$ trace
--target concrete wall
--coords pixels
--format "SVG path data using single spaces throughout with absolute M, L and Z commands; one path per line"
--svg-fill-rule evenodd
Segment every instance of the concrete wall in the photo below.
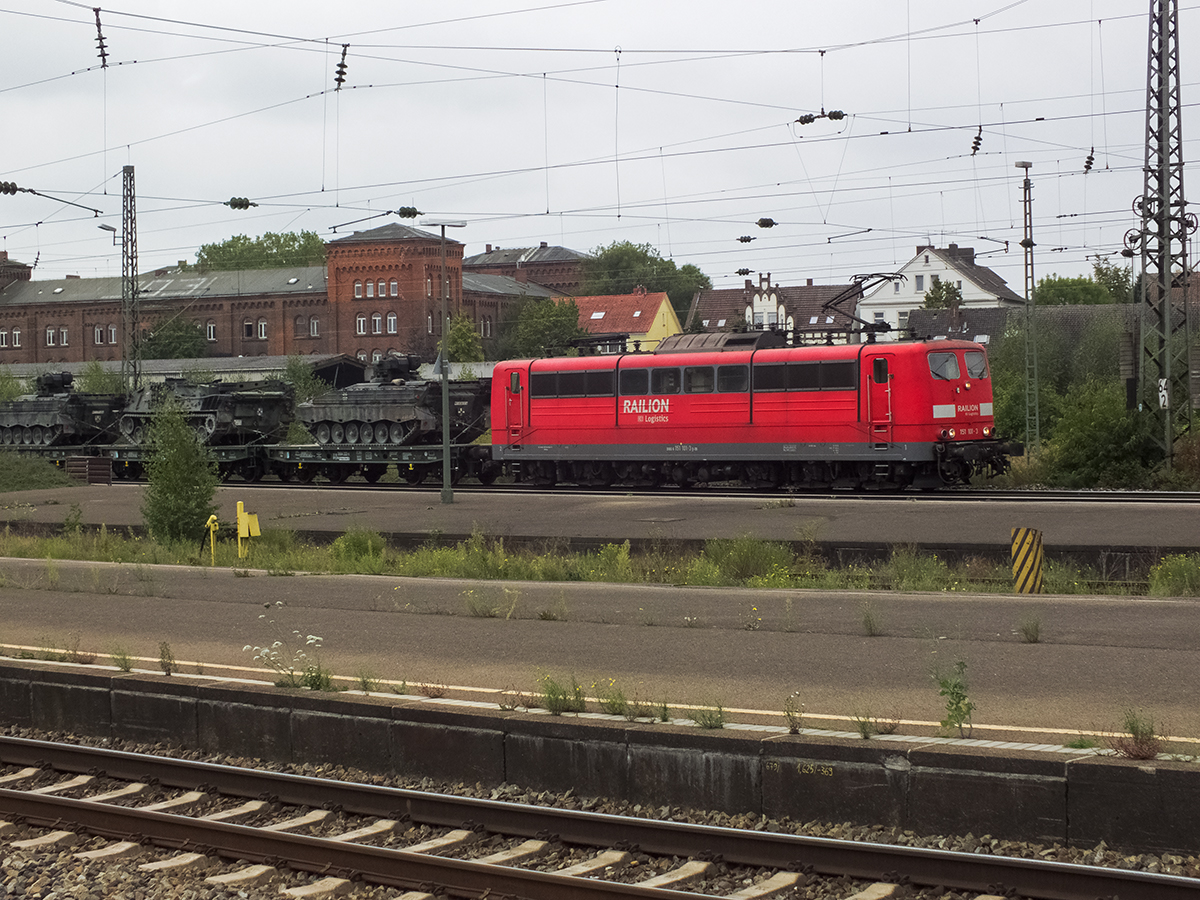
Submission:
M 1196 852 L 1200 823 L 1200 766 L 1174 761 L 1135 762 L 1107 757 L 1062 757 L 1043 752 L 999 752 L 959 746 L 869 742 L 735 730 L 707 732 L 688 727 L 631 723 L 613 717 L 530 714 L 412 700 L 298 692 L 211 680 L 115 674 L 101 669 L 27 666 L 0 660 L 0 724 L 142 742 L 165 742 L 212 752 L 289 762 L 330 763 L 386 773 L 489 785 L 506 782 L 534 789 L 599 795 L 646 804 L 760 813 L 772 817 L 895 826 L 921 833 L 954 833 L 1091 847 L 1100 842 L 1133 852 Z

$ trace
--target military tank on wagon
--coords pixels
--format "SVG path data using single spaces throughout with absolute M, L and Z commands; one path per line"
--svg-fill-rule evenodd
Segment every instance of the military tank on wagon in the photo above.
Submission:
M 217 381 L 196 384 L 181 378 L 169 378 L 164 382 L 147 385 L 133 392 L 119 419 L 119 430 L 124 440 L 137 444 L 143 441 L 151 420 L 163 398 L 168 394 L 174 396 L 188 421 L 202 441 L 211 445 L 232 445 L 269 444 L 283 441 L 293 418 L 294 390 L 290 385 L 278 380 L 259 382 L 228 383 Z
M 320 445 L 358 445 L 399 446 L 434 443 L 442 439 L 442 406 L 441 381 L 415 378 L 421 359 L 410 355 L 393 355 L 376 364 L 371 381 L 328 392 L 312 400 L 297 405 L 297 415 Z M 488 430 L 489 380 L 448 382 L 451 442 L 458 444 L 470 443 Z
M 80 393 L 72 390 L 73 376 L 68 372 L 40 374 L 35 380 L 34 393 L 0 403 L 0 445 L 22 447 L 97 444 L 112 443 L 117 432 L 117 424 L 124 406 L 124 399 L 121 395 Z

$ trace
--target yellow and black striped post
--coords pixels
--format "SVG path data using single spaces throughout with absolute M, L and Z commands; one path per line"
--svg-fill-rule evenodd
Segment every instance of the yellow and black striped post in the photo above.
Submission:
M 1042 534 L 1040 530 L 1028 528 L 1012 528 L 1011 559 L 1015 593 L 1038 594 L 1042 593 L 1043 568 L 1043 557 Z

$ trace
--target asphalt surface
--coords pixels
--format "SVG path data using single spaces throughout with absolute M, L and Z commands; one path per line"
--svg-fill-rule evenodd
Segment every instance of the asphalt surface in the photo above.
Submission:
M 648 702 L 760 711 L 780 725 L 784 698 L 797 690 L 810 717 L 846 729 L 852 715 L 901 717 L 904 731 L 930 733 L 945 709 L 930 672 L 966 660 L 977 738 L 1055 742 L 1118 726 L 1125 708 L 1145 710 L 1175 735 L 1200 738 L 1200 604 L 1195 601 L 1082 597 L 735 590 L 593 584 L 497 583 L 373 576 L 273 575 L 261 571 L 0 559 L 0 642 L 12 653 L 77 647 L 105 661 L 114 646 L 145 660 L 138 664 L 156 670 L 159 644 L 166 640 L 187 671 L 258 677 L 251 647 L 319 634 L 321 663 L 352 681 L 359 675 L 394 682 L 445 684 L 453 697 L 491 697 L 504 688 L 533 691 L 541 674 L 612 686 Z M 926 535 L 1006 544 L 1015 524 L 1093 534 L 1131 534 L 1135 522 L 1153 523 L 1151 512 L 989 507 L 979 512 L 958 502 L 869 498 L 776 505 L 748 499 L 616 497 L 504 498 L 460 491 L 451 506 L 441 504 L 437 493 L 273 489 L 238 486 L 220 489 L 221 517 L 231 520 L 238 499 L 267 526 L 328 533 L 356 525 L 396 534 L 468 534 L 474 527 L 492 534 L 664 540 L 711 536 L 811 537 L 815 528 L 825 540 L 923 541 Z M 124 484 L 0 494 L 8 520 L 60 524 L 76 504 L 84 523 L 119 527 L 139 522 L 140 486 Z M 1018 626 L 1035 618 L 1041 624 L 1042 643 L 1022 643 Z M 1176 521 L 1177 534 L 1141 532 L 1143 541 L 1196 539 Z M 863 614 L 869 608 L 883 635 L 863 635 Z M 495 617 L 472 615 L 470 608 L 496 608 Z M 733 718 L 762 721 L 746 711 Z

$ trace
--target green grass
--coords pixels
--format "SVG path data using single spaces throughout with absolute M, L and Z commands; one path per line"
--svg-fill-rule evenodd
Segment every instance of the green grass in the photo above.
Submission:
M 46 489 L 70 486 L 75 483 L 66 475 L 65 471 L 49 461 L 9 452 L 0 453 L 0 492 L 24 491 Z

